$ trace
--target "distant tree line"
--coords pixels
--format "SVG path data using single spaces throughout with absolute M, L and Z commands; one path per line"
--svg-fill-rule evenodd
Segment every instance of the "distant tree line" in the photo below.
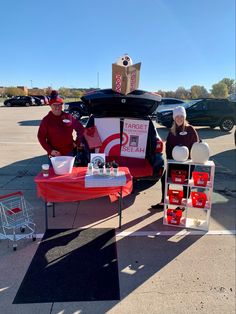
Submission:
M 211 97 L 212 98 L 227 98 L 231 94 L 236 93 L 236 88 L 235 79 L 225 78 L 217 83 L 212 85 L 210 92 L 203 86 L 197 85 L 193 85 L 189 90 L 183 87 L 179 87 L 174 91 L 168 91 L 158 90 L 157 92 L 163 97 L 170 97 L 184 99 L 191 99 Z M 61 96 L 65 98 L 76 98 L 80 99 L 83 95 L 90 91 L 95 90 L 94 88 L 72 88 L 60 87 L 58 91 Z M 4 93 L 7 97 L 17 96 L 21 96 L 25 95 L 25 91 L 19 88 L 15 87 L 6 87 Z M 50 95 L 52 89 L 49 87 L 45 89 L 45 95 Z
M 167 97 L 185 99 L 208 98 L 206 97 L 213 98 L 226 98 L 230 95 L 236 92 L 236 85 L 234 79 L 226 78 L 223 79 L 217 83 L 212 85 L 210 92 L 208 92 L 206 88 L 203 86 L 197 85 L 193 85 L 190 89 L 186 89 L 183 87 L 179 87 L 174 91 L 166 91 L 158 90 L 157 93 L 158 93 L 163 97 Z
M 65 98 L 80 98 L 85 94 L 91 91 L 96 89 L 94 88 L 82 88 L 84 89 L 78 88 L 71 88 L 61 87 L 58 89 L 59 95 Z M 39 93 L 33 92 L 33 94 L 29 91 L 27 92 L 21 88 L 13 87 L 7 87 L 3 89 L 5 90 L 3 91 L 1 91 L 0 97 L 8 97 L 32 95 L 39 95 Z M 43 94 L 46 96 L 50 96 L 52 89 L 53 88 L 49 87 L 45 89 Z

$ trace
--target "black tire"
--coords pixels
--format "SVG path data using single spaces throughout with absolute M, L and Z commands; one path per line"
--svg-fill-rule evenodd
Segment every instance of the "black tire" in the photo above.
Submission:
M 5 106 L 10 107 L 11 107 L 11 103 L 9 102 L 8 101 L 5 105 Z
M 75 119 L 80 120 L 81 116 L 81 115 L 80 111 L 73 109 L 69 111 L 71 112 L 70 113 Z
M 26 102 L 25 105 L 27 107 L 31 106 L 30 105 L 30 103 Z
M 221 131 L 228 132 L 232 130 L 234 126 L 235 123 L 233 118 L 227 117 L 225 118 L 221 121 L 220 126 Z

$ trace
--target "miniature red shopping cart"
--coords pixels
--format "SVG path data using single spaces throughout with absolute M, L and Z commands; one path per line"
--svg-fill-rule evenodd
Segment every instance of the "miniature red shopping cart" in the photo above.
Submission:
M 203 192 L 191 192 L 192 203 L 193 207 L 204 208 L 205 204 L 206 204 L 207 198 L 206 194 Z
M 174 190 L 170 189 L 168 190 L 169 200 L 170 204 L 173 204 L 180 205 L 182 201 L 183 195 L 183 191 L 181 190 Z
M 33 208 L 25 199 L 22 192 L 18 191 L 7 195 L 0 196 L 0 226 L 3 232 L 2 235 L 7 239 L 13 241 L 13 249 L 16 250 L 17 246 L 16 241 L 31 236 L 34 242 L 36 239 L 36 226 L 33 220 Z
M 199 186 L 206 186 L 207 184 L 208 179 L 209 181 L 209 177 L 208 173 L 204 172 L 198 172 L 196 171 L 192 173 L 194 182 L 194 185 Z
M 182 213 L 182 211 L 183 210 L 175 208 L 177 209 L 168 209 L 167 212 L 167 218 L 168 224 L 172 224 L 179 225 L 181 221 Z

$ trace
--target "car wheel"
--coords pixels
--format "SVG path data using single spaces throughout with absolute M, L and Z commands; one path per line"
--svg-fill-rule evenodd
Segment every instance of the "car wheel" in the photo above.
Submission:
M 81 113 L 77 110 L 71 110 L 70 113 L 75 119 L 79 120 L 81 117 Z
M 5 104 L 5 106 L 10 107 L 11 107 L 11 103 L 9 102 Z
M 31 106 L 30 105 L 30 103 L 26 102 L 25 105 L 27 107 Z
M 232 130 L 234 126 L 234 120 L 231 118 L 225 118 L 221 121 L 220 128 L 222 131 L 226 131 L 227 132 Z

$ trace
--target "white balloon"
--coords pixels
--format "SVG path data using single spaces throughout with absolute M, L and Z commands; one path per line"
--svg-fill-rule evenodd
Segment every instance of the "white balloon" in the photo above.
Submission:
M 133 64 L 132 60 L 128 54 L 124 54 L 126 55 L 123 55 L 119 58 L 118 59 L 116 62 L 117 66 L 118 65 L 127 67 Z
M 199 143 L 197 142 L 193 144 L 191 151 L 191 157 L 192 161 L 196 163 L 200 163 L 202 164 L 208 161 L 210 154 L 209 147 L 207 143 L 201 142 Z
M 179 161 L 181 161 L 182 162 L 187 160 L 189 156 L 189 152 L 188 147 L 184 146 L 175 146 L 172 151 L 172 155 L 174 160 Z

